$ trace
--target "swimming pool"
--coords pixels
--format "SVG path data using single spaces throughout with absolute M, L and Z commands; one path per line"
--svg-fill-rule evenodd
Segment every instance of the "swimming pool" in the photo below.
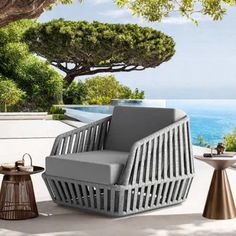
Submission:
M 66 111 L 66 115 L 73 118 L 85 123 L 90 123 L 97 120 L 104 118 L 112 114 L 113 110 L 113 106 L 108 106 L 102 105 L 104 106 L 98 106 L 94 105 L 88 106 L 77 105 L 75 106 L 62 106 Z
M 166 101 L 164 100 L 155 100 L 143 99 L 145 100 L 137 99 L 113 99 L 111 105 L 65 105 L 61 106 L 66 110 L 66 115 L 79 120 L 82 122 L 87 123 L 93 122 L 93 121 L 104 118 L 112 114 L 113 110 L 113 107 L 117 105 L 128 106 L 135 106 L 156 107 L 166 107 Z
M 197 138 L 199 135 L 205 139 L 209 144 L 214 145 L 223 140 L 224 136 L 228 133 L 232 131 L 236 126 L 236 100 L 166 100 L 161 106 L 162 108 L 164 103 L 166 107 L 173 108 L 178 108 L 184 110 L 190 117 L 192 139 L 194 144 L 198 143 L 197 142 Z M 88 123 L 103 118 L 112 114 L 113 106 L 79 106 L 63 106 L 67 110 L 66 114 L 83 122 Z M 152 101 L 149 101 L 149 106 L 151 106 L 150 103 Z M 155 108 L 157 105 L 155 102 Z

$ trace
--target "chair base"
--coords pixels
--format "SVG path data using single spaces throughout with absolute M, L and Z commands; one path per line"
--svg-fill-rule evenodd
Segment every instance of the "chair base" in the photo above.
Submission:
M 80 209 L 87 210 L 114 217 L 118 217 L 130 215 L 146 211 L 178 204 L 186 200 L 193 177 L 193 175 L 146 183 L 132 186 L 133 185 L 122 186 L 124 185 L 104 185 L 95 183 L 91 183 L 48 175 L 45 173 L 42 175 L 53 201 L 60 205 L 78 208 Z

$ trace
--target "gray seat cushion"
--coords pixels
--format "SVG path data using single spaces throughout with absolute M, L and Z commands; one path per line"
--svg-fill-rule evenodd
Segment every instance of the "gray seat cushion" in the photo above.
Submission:
M 102 150 L 104 151 L 82 152 L 84 153 L 69 154 L 57 156 L 51 156 L 46 158 L 46 171 L 48 175 L 51 175 L 68 178 L 84 181 L 105 184 L 113 184 L 117 183 L 117 182 L 122 170 L 126 163 L 129 153 L 116 151 Z
M 186 116 L 186 115 L 183 111 L 175 109 L 160 108 L 140 107 L 136 107 L 118 106 L 114 108 L 114 109 L 110 127 L 108 135 L 106 140 L 105 149 L 111 150 L 115 150 L 128 152 L 133 144 L 137 141 L 173 123 Z

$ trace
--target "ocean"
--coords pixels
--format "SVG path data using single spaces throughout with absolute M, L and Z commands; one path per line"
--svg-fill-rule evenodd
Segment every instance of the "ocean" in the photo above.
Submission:
M 197 144 L 197 137 L 200 136 L 209 144 L 212 146 L 216 146 L 218 143 L 223 141 L 225 135 L 233 131 L 236 126 L 236 100 L 166 100 L 166 107 L 173 108 L 178 108 L 183 110 L 189 115 L 191 128 L 192 140 L 193 144 Z
M 197 145 L 199 144 L 197 138 L 199 136 L 204 139 L 206 143 L 212 146 L 216 146 L 218 142 L 223 142 L 224 138 L 226 134 L 232 132 L 236 126 L 236 100 L 142 100 L 138 100 L 133 101 L 121 100 L 123 102 L 120 104 L 130 104 L 139 105 L 140 101 L 144 106 L 157 106 L 171 108 L 178 108 L 183 110 L 189 115 L 191 128 L 192 142 Z M 92 122 L 92 121 L 100 119 L 108 114 L 112 113 L 111 107 L 104 105 L 106 106 L 82 106 L 74 107 L 71 109 L 67 109 L 67 114 L 70 113 L 70 115 L 76 116 L 76 118 L 86 123 Z

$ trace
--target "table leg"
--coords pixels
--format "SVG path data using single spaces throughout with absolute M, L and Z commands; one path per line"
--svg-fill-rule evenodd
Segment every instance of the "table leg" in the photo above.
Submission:
M 36 203 L 35 196 L 34 192 L 33 185 L 31 178 L 31 176 L 29 176 L 29 180 L 27 186 L 26 185 L 27 189 L 27 190 L 31 206 L 32 211 L 34 212 L 35 216 L 38 216 L 38 211 Z
M 203 214 L 204 217 L 211 219 L 228 219 L 235 218 L 236 216 L 236 211 L 234 201 L 231 190 L 226 171 L 227 170 L 223 169 L 221 170 L 214 170 L 213 176 L 211 182 Z
M 0 218 L 8 220 L 18 220 L 32 218 L 38 216 L 38 212 L 35 200 L 34 192 L 32 183 L 30 175 L 23 175 L 19 176 L 9 175 L 5 175 L 3 179 L 0 195 Z

